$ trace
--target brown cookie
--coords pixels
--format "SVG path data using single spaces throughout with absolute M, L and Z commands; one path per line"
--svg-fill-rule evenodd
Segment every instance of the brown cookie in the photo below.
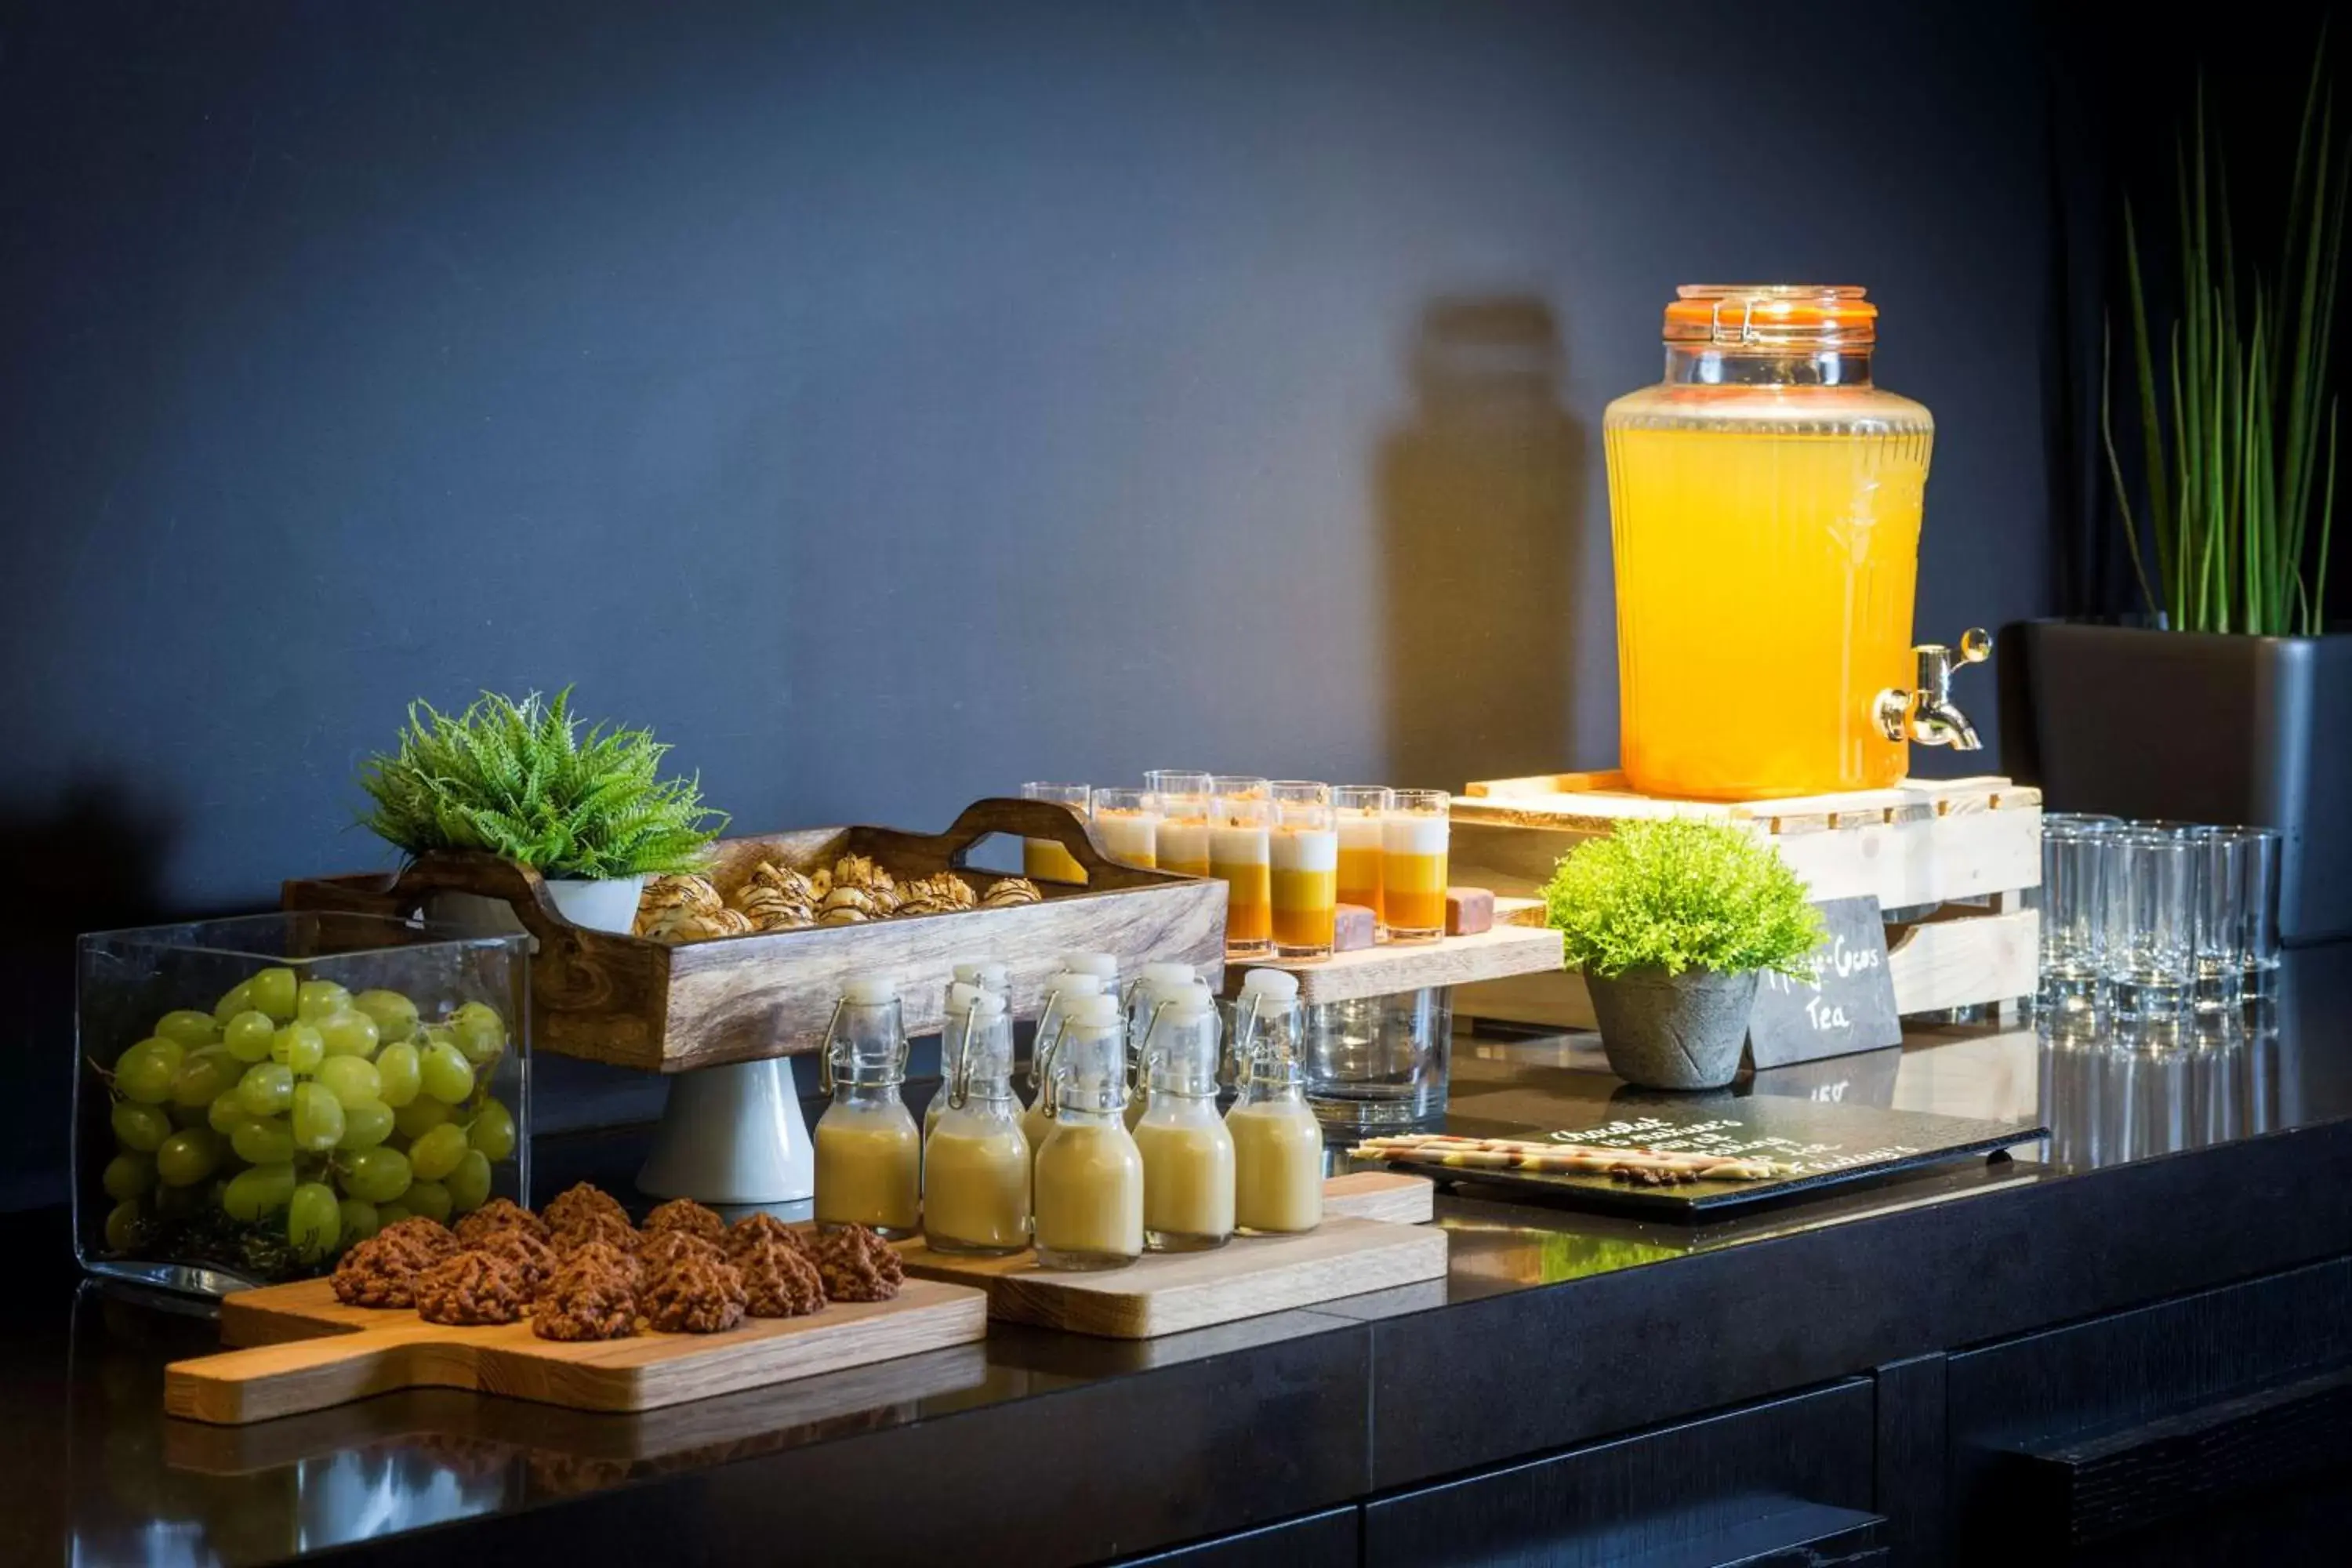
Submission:
M 691 1199 L 678 1198 L 661 1204 L 648 1214 L 641 1229 L 647 1235 L 674 1230 L 684 1232 L 715 1243 L 720 1241 L 727 1230 L 726 1223 L 716 1212 Z
M 748 1251 L 764 1243 L 782 1244 L 807 1257 L 814 1241 L 814 1233 L 789 1225 L 764 1212 L 754 1212 L 738 1220 L 728 1230 L 724 1243 L 730 1258 L 739 1258 Z
M 542 1206 L 541 1217 L 551 1232 L 571 1228 L 592 1215 L 604 1214 L 626 1225 L 627 1214 L 618 1202 L 592 1184 L 583 1182 L 576 1184 Z
M 828 1299 L 835 1301 L 877 1301 L 894 1299 L 904 1280 L 903 1266 L 895 1248 L 872 1229 L 862 1226 L 826 1226 L 816 1238 L 813 1254 Z
M 474 1243 L 468 1249 L 495 1258 L 515 1268 L 527 1289 L 534 1292 L 552 1276 L 558 1267 L 559 1258 L 550 1246 L 523 1228 L 517 1227 L 493 1231 Z
M 501 1196 L 492 1198 L 481 1207 L 457 1221 L 454 1233 L 461 1244 L 470 1247 L 494 1233 L 510 1229 L 520 1230 L 544 1243 L 551 1234 L 548 1225 L 539 1216 L 509 1199 Z
M 516 1268 L 485 1252 L 467 1251 L 457 1254 L 419 1273 L 412 1289 L 418 1315 L 428 1321 L 455 1326 L 475 1326 L 512 1322 L 525 1315 L 530 1293 L 525 1280 Z
M 686 1255 L 666 1270 L 644 1295 L 644 1310 L 655 1328 L 667 1332 L 713 1333 L 733 1327 L 742 1318 L 747 1301 L 743 1280 L 733 1266 L 718 1258 L 715 1251 L 709 1256 Z
M 576 1250 L 541 1292 L 531 1312 L 532 1331 L 539 1337 L 558 1342 L 602 1341 L 635 1334 L 638 1310 L 634 1258 L 603 1244 L 592 1244 Z
M 792 1244 L 772 1238 L 756 1238 L 733 1256 L 744 1283 L 748 1310 L 753 1316 L 770 1318 L 806 1315 L 822 1310 L 825 1302 L 824 1284 L 817 1268 Z

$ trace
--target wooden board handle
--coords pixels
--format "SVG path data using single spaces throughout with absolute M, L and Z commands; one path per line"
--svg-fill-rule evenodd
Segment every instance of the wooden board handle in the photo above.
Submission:
M 1086 818 L 1074 807 L 1061 803 L 1013 797 L 982 797 L 965 808 L 940 837 L 949 851 L 949 864 L 959 871 L 967 868 L 971 853 L 982 839 L 999 833 L 1055 842 L 1064 847 L 1089 876 L 1090 886 L 1097 880 L 1093 874 L 1116 865 L 1093 835 Z
M 171 1363 L 166 1369 L 165 1408 L 171 1415 L 218 1424 L 237 1424 L 316 1410 L 424 1383 L 448 1384 L 451 1375 L 436 1376 L 414 1363 L 430 1331 L 398 1329 L 285 1342 Z M 455 1364 L 447 1368 L 460 1386 L 471 1386 L 473 1380 Z

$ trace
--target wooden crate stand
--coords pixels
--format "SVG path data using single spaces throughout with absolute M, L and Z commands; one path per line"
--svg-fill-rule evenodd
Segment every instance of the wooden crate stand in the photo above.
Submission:
M 1888 789 L 1748 803 L 1675 802 L 1635 795 L 1617 773 L 1591 772 L 1472 783 L 1454 803 L 1451 880 L 1492 888 L 1498 895 L 1535 895 L 1562 854 L 1628 820 L 1687 816 L 1738 825 L 1770 843 L 1820 899 L 1874 894 L 1889 916 L 1889 956 L 1899 1011 L 1909 1016 L 2030 995 L 2037 984 L 2039 917 L 2028 895 L 2040 885 L 2041 792 L 1996 777 L 1914 782 Z M 1462 986 L 1454 1005 L 1463 1015 L 1562 1027 L 1591 1028 L 1594 1017 L 1580 976 L 1564 973 Z

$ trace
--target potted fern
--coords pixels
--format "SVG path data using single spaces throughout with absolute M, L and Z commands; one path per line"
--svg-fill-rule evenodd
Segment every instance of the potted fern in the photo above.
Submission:
M 446 715 L 422 702 L 413 704 L 395 751 L 373 756 L 362 767 L 359 780 L 373 805 L 362 822 L 412 859 L 436 852 L 478 850 L 537 870 L 564 918 L 591 930 L 626 932 L 634 921 L 641 885 L 648 876 L 700 868 L 724 816 L 701 805 L 698 779 L 661 777 L 660 763 L 667 750 L 646 731 L 596 725 L 581 733 L 566 689 L 549 701 L 534 692 L 519 700 L 487 692 L 459 715 Z M 483 923 L 480 910 L 458 913 L 467 923 Z
M 1612 1070 L 1638 1087 L 1672 1089 L 1718 1089 L 1736 1077 L 1760 974 L 1768 970 L 1798 976 L 1824 932 L 1801 881 L 1773 849 L 1736 826 L 1691 818 L 1626 822 L 1608 836 L 1588 840 L 1559 861 L 1544 890 L 1549 923 L 1562 932 L 1566 967 L 1583 971 Z
M 2340 437 L 2332 329 L 2352 159 L 2336 132 L 2323 48 L 2305 94 L 2280 253 L 2259 265 L 2242 241 L 2222 156 L 2208 141 L 2201 92 L 2177 163 L 2176 230 L 2168 245 L 2145 246 L 2129 204 L 2125 208 L 2128 368 L 2103 364 L 2102 448 L 2144 613 L 2134 626 L 2055 620 L 2026 626 L 2021 643 L 2039 782 L 2052 808 L 2280 827 L 2286 839 L 2280 923 L 2289 941 L 2352 933 L 2352 637 L 2326 632 Z

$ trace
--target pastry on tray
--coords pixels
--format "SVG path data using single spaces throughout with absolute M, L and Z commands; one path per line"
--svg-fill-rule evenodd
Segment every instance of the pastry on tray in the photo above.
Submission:
M 603 1242 L 591 1242 L 572 1252 L 540 1293 L 531 1310 L 532 1331 L 541 1338 L 562 1342 L 600 1341 L 625 1337 L 635 1333 L 639 1306 L 635 1257 Z
M 643 1295 L 643 1310 L 655 1329 L 667 1332 L 716 1333 L 735 1326 L 745 1313 L 746 1293 L 741 1275 L 713 1249 L 707 1255 L 688 1251 L 666 1269 Z
M 823 1279 L 815 1265 L 793 1243 L 764 1236 L 751 1238 L 731 1255 L 744 1284 L 748 1311 L 754 1317 L 775 1318 L 807 1315 L 821 1310 L 826 1302 Z
M 471 1247 L 496 1232 L 511 1229 L 523 1231 L 543 1243 L 551 1234 L 549 1225 L 538 1215 L 509 1199 L 501 1196 L 492 1198 L 481 1207 L 459 1219 L 455 1227 L 455 1236 L 461 1244 Z
M 875 1231 L 864 1226 L 825 1226 L 814 1239 L 813 1253 L 828 1300 L 835 1301 L 886 1301 L 895 1298 L 904 1279 L 903 1268 L 898 1251 Z
M 551 1232 L 571 1228 L 592 1214 L 604 1214 L 625 1225 L 628 1216 L 622 1205 L 592 1184 L 583 1182 L 576 1184 L 542 1206 L 540 1216 Z
M 680 1231 L 717 1243 L 725 1236 L 727 1224 L 716 1212 L 689 1198 L 677 1198 L 662 1204 L 649 1213 L 640 1228 L 648 1236 L 666 1231 Z
M 467 1251 L 456 1255 L 415 1275 L 412 1287 L 416 1310 L 425 1321 L 452 1326 L 479 1326 L 513 1322 L 522 1317 L 530 1305 L 530 1287 L 519 1268 L 488 1252 Z

